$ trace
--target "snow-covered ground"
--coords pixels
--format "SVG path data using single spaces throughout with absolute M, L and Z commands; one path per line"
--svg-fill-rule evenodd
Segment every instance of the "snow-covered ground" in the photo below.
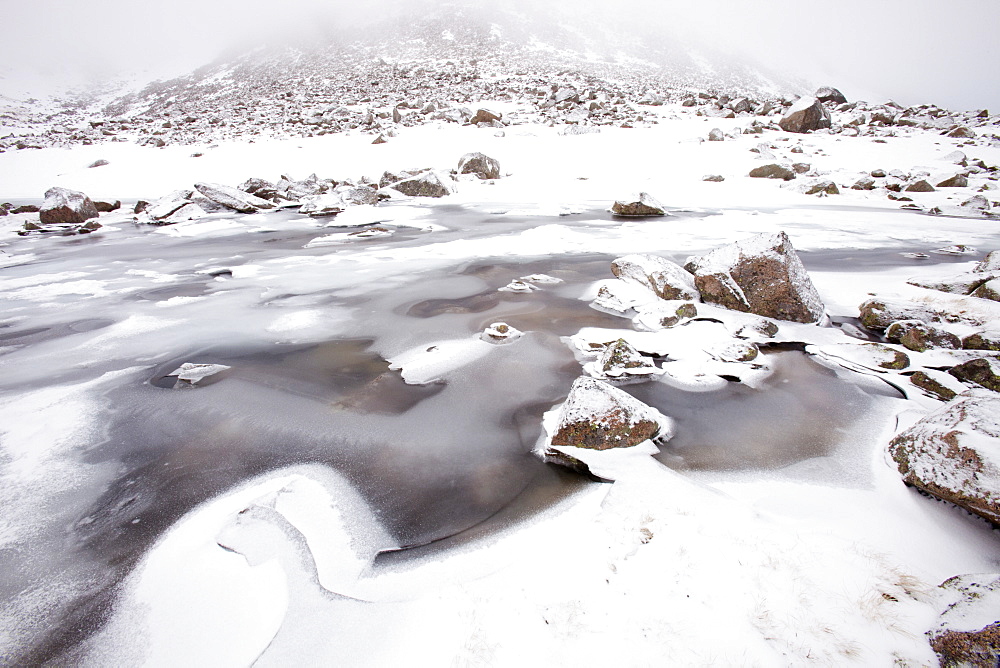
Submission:
M 560 402 L 583 369 L 569 336 L 637 336 L 632 321 L 589 308 L 612 257 L 633 253 L 655 253 L 678 261 L 762 232 L 789 234 L 835 323 L 853 319 L 870 292 L 917 294 L 908 277 L 966 270 L 1000 244 L 1000 223 L 957 207 L 979 190 L 992 201 L 997 187 L 984 171 L 966 187 L 905 194 L 924 210 L 903 210 L 882 191 L 854 191 L 849 186 L 874 169 L 947 174 L 957 148 L 991 166 L 1000 163 L 1000 145 L 905 129 L 884 140 L 826 134 L 735 134 L 748 119 L 699 118 L 667 104 L 650 111 L 660 124 L 566 137 L 554 127 L 515 124 L 503 130 L 431 124 L 402 130 L 381 146 L 365 134 L 157 148 L 121 143 L 0 153 L 3 200 L 36 200 L 53 184 L 131 205 L 200 182 L 236 183 L 283 174 L 377 180 L 385 169 L 454 169 L 463 153 L 479 150 L 499 160 L 503 177 L 493 183 L 463 178 L 444 199 L 403 198 L 322 220 L 282 213 L 222 214 L 162 228 L 135 227 L 128 213 L 103 214 L 101 230 L 85 237 L 17 237 L 26 215 L 0 217 L 0 492 L 4 582 L 0 642 L 4 660 L 59 658 L 88 665 L 393 665 L 409 661 L 422 665 L 932 665 L 936 660 L 923 634 L 936 623 L 936 586 L 952 575 L 1000 570 L 1000 536 L 986 522 L 906 488 L 884 450 L 891 436 L 939 404 L 915 392 L 907 399 L 866 375 L 823 367 L 863 409 L 832 426 L 822 452 L 790 457 L 790 464 L 674 471 L 660 463 L 686 454 L 650 444 L 593 454 L 590 469 L 613 484 L 559 482 L 529 454 L 541 436 L 541 413 Z M 818 198 L 746 173 L 764 162 L 809 162 L 809 177 L 835 180 L 842 194 Z M 207 386 L 171 391 L 163 378 L 186 361 L 232 366 Z M 672 213 L 657 219 L 615 220 L 605 208 L 645 191 Z M 783 325 L 786 339 L 824 346 L 856 341 L 838 327 Z M 566 279 L 520 296 L 496 291 L 509 281 L 539 273 Z M 502 319 L 526 335 L 500 347 L 479 340 L 478 332 Z M 720 412 L 715 419 L 744 436 L 770 416 Z M 393 235 L 353 241 L 337 227 L 386 226 Z M 821 394 L 800 418 L 819 421 L 827 409 Z M 962 257 L 933 252 L 956 243 L 977 249 Z M 444 542 L 378 557 L 379 552 L 443 538 Z M 803 395 L 818 386 L 777 375 Z M 715 126 L 727 133 L 726 141 L 702 141 Z M 363 388 L 386 373 L 390 387 Z M 749 150 L 767 143 L 773 161 Z M 766 382 L 750 393 L 778 392 Z

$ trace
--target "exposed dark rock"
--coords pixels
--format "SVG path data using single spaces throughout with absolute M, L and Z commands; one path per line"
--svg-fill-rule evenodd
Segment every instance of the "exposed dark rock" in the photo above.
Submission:
M 962 340 L 963 348 L 969 350 L 987 350 L 1000 351 L 1000 331 L 991 331 L 977 332 L 967 336 Z
M 957 394 L 956 392 L 923 370 L 919 370 L 910 375 L 910 382 L 914 385 L 944 401 L 951 401 Z
M 814 93 L 814 97 L 821 102 L 826 103 L 831 103 L 836 105 L 847 104 L 847 99 L 838 89 L 831 87 L 821 87 Z
M 470 120 L 470 123 L 478 125 L 485 123 L 493 123 L 501 121 L 502 117 L 502 114 L 485 109 L 479 109 Z
M 908 192 L 933 192 L 935 189 L 929 182 L 924 179 L 920 179 L 908 185 L 905 189 Z
M 133 211 L 134 214 L 138 214 L 146 211 L 150 204 L 148 201 L 142 200 L 138 200 L 135 205 Z
M 555 433 L 550 440 L 553 446 L 569 446 L 599 450 L 633 446 L 657 436 L 661 432 L 660 417 L 656 411 L 628 394 L 608 384 L 589 377 L 581 377 L 575 381 L 565 402 L 560 410 Z
M 68 224 L 81 224 L 92 218 L 98 217 L 99 213 L 91 199 L 81 192 L 58 187 L 54 187 L 46 191 L 44 201 L 39 211 L 41 223 L 45 225 Z
M 719 248 L 704 256 L 690 259 L 684 267 L 695 275 L 695 283 L 704 301 L 735 310 L 753 313 L 771 318 L 801 322 L 816 322 L 822 318 L 825 308 L 813 284 L 786 234 L 782 232 L 778 234 L 762 234 Z
M 479 152 L 465 154 L 459 161 L 458 166 L 458 174 L 465 174 L 469 173 L 474 174 L 483 180 L 500 178 L 500 166 L 498 161 Z
M 103 213 L 110 212 L 117 210 L 121 207 L 121 202 L 117 200 L 113 202 L 99 201 L 94 202 L 95 207 L 98 211 Z
M 785 115 L 779 122 L 779 127 L 786 132 L 802 133 L 831 127 L 831 117 L 829 112 L 820 101 L 812 97 L 803 97 L 794 103 Z
M 958 138 L 967 138 L 971 139 L 976 137 L 976 132 L 967 127 L 963 126 L 959 126 L 947 133 L 947 137 Z
M 663 206 L 648 193 L 643 192 L 639 194 L 639 200 L 631 202 L 617 201 L 613 205 L 611 210 L 615 215 L 624 216 L 661 216 L 665 215 L 665 210 Z
M 968 179 L 966 175 L 959 173 L 961 174 L 956 174 L 941 181 L 936 184 L 937 188 L 968 187 Z
M 794 172 L 786 167 L 776 164 L 767 164 L 753 169 L 749 172 L 749 176 L 755 178 L 762 178 L 781 179 L 787 181 L 795 178 Z
M 936 627 L 927 633 L 931 645 L 943 668 L 995 668 L 1000 665 L 1000 620 L 997 612 L 1000 608 L 1000 574 L 971 574 L 952 577 L 938 588 L 945 606 Z M 984 619 L 998 619 L 981 627 Z
M 888 450 L 905 482 L 932 495 L 960 506 L 995 523 L 1000 523 L 1000 471 L 996 464 L 998 460 L 997 450 L 1000 446 L 1000 428 L 996 416 L 1000 414 L 1000 394 L 983 389 L 972 389 L 963 393 L 892 439 Z
M 714 128 L 709 132 L 708 137 L 708 141 L 724 141 L 725 136 L 722 130 L 718 128 Z
M 1000 360 L 994 357 L 985 357 L 972 360 L 956 366 L 949 370 L 949 373 L 960 380 L 973 382 L 995 392 L 1000 392 Z
M 976 297 L 1000 302 L 1000 279 L 991 279 L 978 287 L 970 294 L 975 297 Z
M 922 352 L 932 348 L 961 349 L 962 343 L 957 335 L 919 320 L 905 320 L 892 323 L 886 330 L 886 336 L 890 341 L 897 342 L 907 348 L 916 352 Z
M 602 375 L 611 378 L 647 376 L 657 370 L 652 359 L 644 356 L 629 343 L 620 337 L 619 339 L 608 344 L 597 363 L 598 367 Z
M 451 194 L 451 190 L 434 171 L 427 171 L 392 184 L 389 186 L 407 196 L 420 197 L 433 197 L 437 198 L 446 196 Z

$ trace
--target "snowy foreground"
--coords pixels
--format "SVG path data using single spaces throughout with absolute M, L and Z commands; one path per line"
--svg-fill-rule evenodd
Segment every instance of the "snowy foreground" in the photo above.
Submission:
M 86 237 L 17 237 L 25 216 L 0 217 L 0 503 L 0 568 L 4 573 L 0 663 L 47 657 L 87 665 L 836 665 L 937 665 L 926 636 L 943 609 L 938 584 L 957 574 L 1000 572 L 1000 535 L 985 521 L 905 487 L 885 451 L 890 438 L 941 403 L 828 362 L 822 368 L 858 408 L 846 412 L 822 395 L 796 419 L 821 423 L 836 412 L 820 451 L 723 466 L 685 464 L 685 451 L 651 443 L 587 455 L 591 472 L 613 483 L 572 483 L 505 516 L 502 511 L 545 469 L 530 453 L 544 438 L 541 414 L 561 402 L 590 359 L 579 353 L 579 341 L 642 340 L 631 320 L 587 306 L 611 278 L 609 260 L 631 253 L 659 254 L 677 261 L 762 232 L 789 234 L 835 325 L 783 325 L 783 340 L 826 347 L 852 343 L 851 325 L 868 293 L 921 295 L 907 278 L 966 271 L 1000 244 L 1000 222 L 960 208 L 977 187 L 908 193 L 921 208 L 939 207 L 946 215 L 932 216 L 849 185 L 876 168 L 940 174 L 953 170 L 957 147 L 991 165 L 1000 163 L 1000 146 L 920 132 L 884 139 L 816 134 L 733 135 L 741 119 L 685 117 L 649 127 L 561 137 L 555 128 L 525 125 L 505 129 L 424 125 L 375 146 L 367 135 L 341 135 L 199 147 L 108 145 L 0 153 L 4 199 L 36 201 L 52 185 L 126 203 Z M 230 184 L 286 172 L 377 181 L 382 171 L 430 166 L 447 172 L 470 150 L 499 159 L 501 179 L 461 179 L 445 199 L 398 198 L 319 220 L 291 213 L 219 214 L 166 227 L 133 226 L 130 205 L 200 182 Z M 339 395 L 319 355 L 299 362 L 303 377 L 283 377 L 276 345 L 291 348 L 363 339 L 374 365 L 386 360 L 409 385 L 427 391 L 394 410 L 365 412 Z M 841 194 L 818 198 L 746 174 L 763 162 L 749 148 L 768 141 L 777 161 L 808 162 L 814 175 L 840 183 Z M 696 352 L 722 327 L 741 324 L 722 309 L 704 306 L 705 320 L 671 341 L 670 357 L 703 363 Z M 787 414 L 726 413 L 708 416 L 723 435 L 762 441 Z M 662 218 L 614 219 L 605 209 L 642 191 L 651 193 L 673 214 Z M 422 305 L 429 300 L 462 300 L 487 293 L 504 295 L 478 311 Z M 418 508 L 420 486 L 462 508 L 459 517 Z M 525 334 L 498 346 L 477 334 L 500 320 Z M 780 393 L 782 383 L 747 378 L 746 397 Z M 727 382 L 672 390 L 712 402 Z M 377 222 L 389 235 L 354 240 L 346 233 Z M 534 273 L 536 277 L 523 295 L 496 290 Z M 269 455 L 239 468 L 245 441 Z M 206 385 L 173 391 L 173 371 Z M 800 379 L 792 395 L 807 405 L 813 385 Z M 69 631 L 80 612 L 94 615 L 82 634 Z M 438 539 L 444 542 L 378 557 L 379 553 Z M 715 126 L 730 135 L 723 141 L 701 142 Z M 959 244 L 975 249 L 959 255 L 933 252 Z M 462 535 L 498 511 L 504 519 Z M 572 270 L 584 258 L 603 270 Z M 343 364 L 360 375 L 361 355 Z M 511 417 L 530 404 L 528 423 Z

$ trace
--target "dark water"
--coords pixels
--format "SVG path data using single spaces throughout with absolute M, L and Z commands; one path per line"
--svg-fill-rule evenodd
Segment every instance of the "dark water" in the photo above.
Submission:
M 0 391 L 11 397 L 31 389 L 87 381 L 109 371 L 133 368 L 100 393 L 99 429 L 70 455 L 84 476 L 51 517 L 40 516 L 34 540 L 0 549 L 5 618 L 26 625 L 25 592 L 59 591 L 32 609 L 30 625 L 0 664 L 57 662 L 104 623 L 113 607 L 117 587 L 157 538 L 193 507 L 252 477 L 293 464 L 318 463 L 336 469 L 352 480 L 396 542 L 380 561 L 406 560 L 409 553 L 441 549 L 512 524 L 589 483 L 543 464 L 530 454 L 541 432 L 541 415 L 564 398 L 581 368 L 561 338 L 586 327 L 629 327 L 629 321 L 594 310 L 577 297 L 589 283 L 610 277 L 611 254 L 485 258 L 399 268 L 390 259 L 351 263 L 363 254 L 422 248 L 424 244 L 498 236 L 545 223 L 611 217 L 601 210 L 555 220 L 486 216 L 448 205 L 428 219 L 450 229 L 433 233 L 401 228 L 393 237 L 304 250 L 307 241 L 329 232 L 286 212 L 269 215 L 266 229 L 233 236 L 177 238 L 144 227 L 79 238 L 21 239 L 9 249 L 38 255 L 32 263 L 0 269 L 0 275 L 26 281 L 39 274 L 74 274 L 63 281 L 99 281 L 104 292 L 53 294 L 43 306 L 29 298 L 9 300 L 0 316 Z M 663 462 L 689 470 L 769 469 L 832 452 L 840 430 L 863 414 L 872 398 L 794 351 L 775 355 L 778 372 L 762 392 L 732 382 L 720 392 L 690 394 L 653 382 L 626 389 L 677 420 L 677 436 L 664 447 Z M 408 386 L 384 359 L 390 353 L 442 339 L 470 337 L 500 319 L 529 334 L 514 344 L 499 347 L 442 382 Z M 854 253 L 803 253 L 807 267 L 840 269 L 906 261 L 895 248 Z M 330 336 L 312 334 L 309 342 L 260 325 L 300 311 L 330 315 Z M 232 366 L 224 378 L 201 387 L 175 390 L 169 372 L 188 361 Z M 514 278 L 543 272 L 563 281 L 529 294 L 496 292 Z M 107 341 L 98 337 L 133 318 L 160 324 Z M 935 263 L 968 260 L 934 255 Z

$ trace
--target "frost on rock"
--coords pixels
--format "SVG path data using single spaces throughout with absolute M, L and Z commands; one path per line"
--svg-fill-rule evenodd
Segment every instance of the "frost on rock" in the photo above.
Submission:
M 641 192 L 637 201 L 628 202 L 619 200 L 614 203 L 611 209 L 612 213 L 619 216 L 661 216 L 665 215 L 665 209 L 659 202 L 648 193 Z
M 434 170 L 430 170 L 394 183 L 390 187 L 405 195 L 415 197 L 430 197 L 439 198 L 452 194 L 452 189 Z
M 644 356 L 632 345 L 622 338 L 607 344 L 597 362 L 585 365 L 585 370 L 593 376 L 612 379 L 644 377 L 660 373 L 652 358 Z
M 764 233 L 717 249 L 704 256 L 690 259 L 685 266 L 695 277 L 695 283 L 704 301 L 731 309 L 776 319 L 807 323 L 817 322 L 823 317 L 825 306 L 786 234 L 782 232 L 777 234 Z
M 581 448 L 595 450 L 605 450 L 631 447 L 654 438 L 667 439 L 672 433 L 672 421 L 658 411 L 621 390 L 601 381 L 588 377 L 580 377 L 575 381 L 565 402 L 557 411 L 551 437 L 542 454 L 544 460 L 580 470 L 582 464 L 562 448 Z
M 623 314 L 633 308 L 638 309 L 658 300 L 655 294 L 647 287 L 634 283 L 617 280 L 602 281 L 592 305 L 596 307 Z
M 481 335 L 480 338 L 487 343 L 500 344 L 511 342 L 523 336 L 523 332 L 503 322 L 496 322 L 487 327 Z
M 522 293 L 529 293 L 540 289 L 536 286 L 522 279 L 516 279 L 497 290 L 503 292 Z
M 932 495 L 955 504 L 994 523 L 1000 523 L 1000 394 L 984 389 L 973 389 L 964 393 L 893 438 L 887 449 L 905 482 Z
M 831 114 L 817 98 L 807 96 L 801 98 L 794 103 L 779 122 L 780 128 L 786 132 L 803 133 L 813 130 L 831 128 Z
M 338 193 L 328 193 L 324 194 L 304 197 L 299 212 L 314 217 L 331 216 L 340 213 L 345 209 L 346 205 L 344 201 Z
M 944 608 L 938 619 L 938 624 L 926 634 L 942 666 L 975 666 L 992 667 L 1000 665 L 1000 574 L 971 574 L 951 577 L 938 588 Z
M 916 277 L 908 279 L 907 283 L 914 286 L 955 294 L 967 295 L 971 294 L 988 281 L 1000 278 L 1000 269 L 981 269 L 977 267 L 975 271 L 965 273 L 934 277 Z
M 40 222 L 45 225 L 82 224 L 88 220 L 99 216 L 99 212 L 91 199 L 84 193 L 59 187 L 53 187 L 46 191 L 44 201 L 39 211 Z
M 958 324 L 979 328 L 983 328 L 1000 320 L 1000 305 L 988 300 L 935 292 L 917 299 L 888 298 L 876 296 L 862 303 L 859 307 L 859 319 L 866 328 L 876 331 L 883 331 L 897 321 L 913 320 L 944 325 Z
M 694 283 L 694 277 L 688 272 L 677 264 L 658 256 L 642 254 L 632 254 L 615 259 L 610 265 L 613 275 L 623 280 L 634 282 L 649 288 L 661 298 L 668 300 L 700 300 L 700 295 Z
M 274 203 L 247 193 L 236 188 L 220 184 L 196 183 L 194 188 L 208 199 L 228 208 L 244 213 L 253 213 L 260 209 L 271 209 L 275 207 Z
M 465 154 L 458 162 L 458 174 L 473 174 L 482 180 L 500 179 L 500 166 L 497 160 L 479 152 Z
M 215 364 L 183 363 L 179 368 L 166 375 L 177 377 L 178 382 L 175 386 L 176 388 L 189 387 L 201 384 L 206 379 L 217 375 L 232 368 L 225 365 Z
M 837 343 L 818 346 L 809 346 L 806 352 L 812 352 L 843 366 L 851 368 L 856 365 L 864 369 L 877 371 L 900 370 L 907 368 L 910 364 L 910 359 L 906 354 L 889 346 L 878 343 Z
M 973 271 L 977 272 L 1000 271 L 1000 250 L 994 250 L 989 253 L 982 261 L 977 264 Z

